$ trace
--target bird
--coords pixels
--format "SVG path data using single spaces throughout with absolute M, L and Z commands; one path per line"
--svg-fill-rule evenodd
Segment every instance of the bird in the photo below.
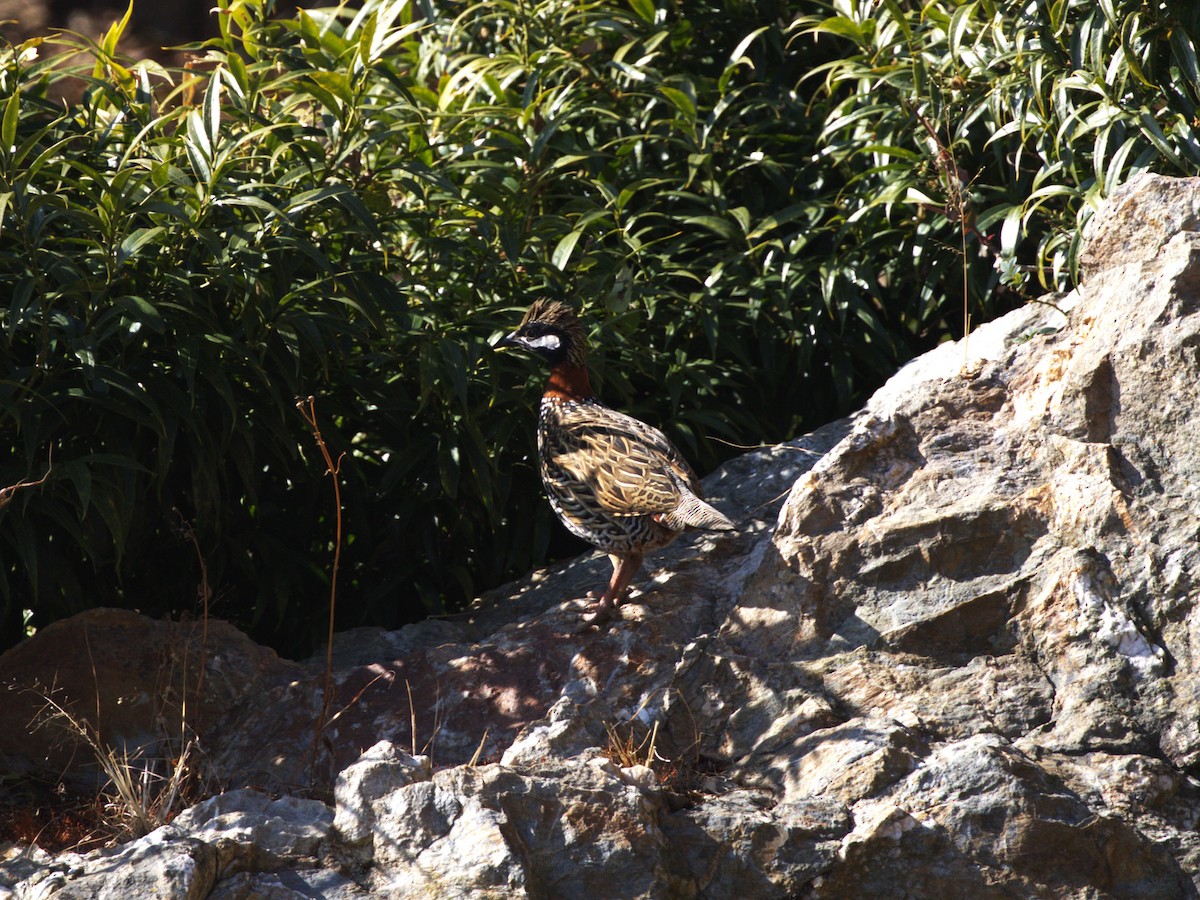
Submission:
M 586 339 L 578 316 L 571 306 L 559 300 L 537 299 L 529 306 L 517 328 L 497 342 L 496 349 L 515 348 L 544 357 L 550 369 L 539 409 L 537 443 L 540 473 L 551 507 L 568 530 L 608 554 L 613 567 L 612 577 L 592 612 L 585 616 L 585 628 L 599 626 L 614 618 L 647 552 L 664 547 L 690 528 L 718 531 L 736 530 L 732 521 L 705 501 L 699 479 L 690 465 L 662 431 L 603 404 L 592 391 L 586 361 Z

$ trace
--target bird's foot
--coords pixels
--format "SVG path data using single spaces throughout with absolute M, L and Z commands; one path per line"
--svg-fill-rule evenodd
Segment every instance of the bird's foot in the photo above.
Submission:
M 585 633 L 593 630 L 597 630 L 603 625 L 620 618 L 620 614 L 617 608 L 619 601 L 615 602 L 610 597 L 604 596 L 595 604 L 591 612 L 585 613 L 582 618 L 583 624 L 576 633 Z M 595 592 L 589 592 L 585 599 L 596 600 Z

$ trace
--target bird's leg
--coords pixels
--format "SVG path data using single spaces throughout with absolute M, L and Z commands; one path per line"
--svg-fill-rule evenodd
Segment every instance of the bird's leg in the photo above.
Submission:
M 625 556 L 609 555 L 613 566 L 613 572 L 608 586 L 596 607 L 595 612 L 584 618 L 588 625 L 599 625 L 613 618 L 616 608 L 624 599 L 633 577 L 640 567 L 643 557 L 639 552 Z
M 640 568 L 644 556 L 638 552 L 624 557 L 609 555 L 614 571 L 605 595 L 610 596 L 614 605 L 619 605 L 626 600 L 630 584 L 634 576 Z

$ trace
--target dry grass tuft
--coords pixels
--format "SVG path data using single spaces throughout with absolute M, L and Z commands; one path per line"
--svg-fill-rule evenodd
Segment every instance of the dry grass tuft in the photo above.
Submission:
M 105 780 L 104 786 L 93 799 L 100 813 L 96 818 L 96 836 L 109 844 L 138 838 L 169 822 L 178 813 L 210 792 L 198 738 L 193 735 L 174 747 L 164 741 L 165 756 L 151 757 L 141 749 L 131 750 L 114 748 L 103 742 L 96 727 L 88 720 L 74 713 L 51 696 L 46 696 L 41 718 L 41 725 L 62 728 L 89 747 Z M 180 733 L 188 734 L 184 725 Z

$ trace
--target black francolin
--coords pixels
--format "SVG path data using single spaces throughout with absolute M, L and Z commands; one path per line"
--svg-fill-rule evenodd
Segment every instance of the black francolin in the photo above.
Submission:
M 551 369 L 540 407 L 537 443 L 541 474 L 551 505 L 567 529 L 610 555 L 614 573 L 589 622 L 598 625 L 611 618 L 624 597 L 645 553 L 663 547 L 689 528 L 733 530 L 733 522 L 703 500 L 699 480 L 691 467 L 662 432 L 634 418 L 604 406 L 593 394 L 587 370 L 584 334 L 574 310 L 562 301 L 538 300 L 531 305 L 518 327 L 496 345 L 523 348 L 545 357 Z

